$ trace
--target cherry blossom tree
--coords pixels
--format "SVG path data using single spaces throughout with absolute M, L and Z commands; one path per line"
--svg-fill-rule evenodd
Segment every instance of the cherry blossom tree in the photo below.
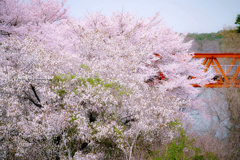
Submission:
M 10 20 L 16 12 L 10 9 L 1 10 L 1 32 L 7 35 L 2 35 L 0 49 L 1 63 L 0 67 L 1 83 L 1 91 L 2 95 L 0 100 L 2 141 L 1 147 L 5 157 L 10 158 L 24 157 L 34 159 L 41 157 L 48 159 L 66 157 L 80 159 L 117 159 L 131 159 L 134 155 L 134 147 L 137 142 L 144 146 L 156 141 L 163 143 L 173 138 L 174 132 L 169 127 L 169 123 L 183 114 L 178 109 L 189 106 L 194 93 L 199 92 L 191 84 L 203 85 L 211 81 L 211 77 L 201 69 L 201 61 L 192 59 L 192 53 L 188 53 L 191 43 L 184 43 L 184 35 L 176 33 L 164 25 L 157 15 L 147 20 L 137 18 L 127 13 L 117 13 L 110 18 L 100 14 L 93 14 L 80 21 L 68 20 L 64 22 L 66 12 L 63 8 L 64 2 L 61 6 L 57 1 L 50 1 L 34 0 L 29 3 L 25 2 L 3 0 L 5 1 L 0 1 L 1 8 L 5 5 L 27 8 L 29 14 L 15 19 Z M 165 76 L 159 79 L 159 73 Z M 196 77 L 188 80 L 189 76 Z M 18 25 L 13 25 L 15 21 Z
M 64 29 L 66 32 L 66 24 L 68 19 L 67 10 L 65 6 L 66 0 L 61 1 L 57 0 L 46 0 L 48 1 L 40 0 L 32 0 L 28 1 L 14 0 L 1 0 L 0 3 L 0 43 L 4 42 L 8 37 L 12 35 L 16 35 L 22 38 L 28 35 L 34 36 L 36 40 L 41 41 L 41 43 L 45 43 L 46 47 L 51 47 L 57 49 L 62 49 L 65 41 L 61 39 Z M 65 38 L 68 36 L 64 36 Z
M 70 157 L 75 150 L 79 149 L 78 155 L 85 156 L 80 150 L 84 150 L 86 146 L 92 150 L 89 154 L 97 153 L 101 157 L 108 157 L 107 153 L 112 151 L 113 157 L 123 156 L 130 159 L 134 143 L 139 136 L 147 143 L 155 139 L 161 140 L 171 138 L 171 133 L 167 125 L 176 115 L 175 110 L 186 103 L 180 99 L 166 96 L 157 89 L 152 89 L 145 83 L 139 84 L 140 89 L 132 84 L 122 83 L 116 79 L 104 78 L 91 70 L 87 65 L 81 65 L 79 69 L 79 76 L 75 75 L 65 74 L 67 65 L 73 58 L 68 60 L 65 54 L 56 53 L 47 50 L 42 46 L 36 45 L 33 39 L 27 38 L 23 40 L 18 40 L 13 38 L 1 45 L 1 58 L 3 56 L 1 72 L 3 76 L 1 83 L 2 92 L 1 100 L 2 126 L 3 132 L 2 136 L 4 142 L 1 147 L 7 152 L 6 156 L 23 157 L 29 156 L 33 158 L 37 158 L 44 155 L 47 158 L 51 158 L 66 154 Z M 47 83 L 36 79 L 41 78 L 45 76 L 52 80 Z M 45 149 L 49 152 L 44 153 Z
M 188 53 L 192 42 L 183 43 L 185 35 L 181 35 L 172 31 L 171 28 L 166 27 L 161 20 L 158 19 L 158 13 L 147 21 L 144 19 L 136 19 L 135 17 L 128 14 L 120 13 L 121 14 L 116 14 L 111 18 L 109 18 L 100 14 L 91 15 L 84 21 L 74 27 L 79 38 L 77 45 L 81 57 L 86 60 L 81 61 L 86 64 L 99 72 L 103 71 L 104 72 L 108 71 L 108 73 L 103 74 L 107 77 L 120 79 L 124 82 L 130 83 L 134 79 L 138 79 L 139 82 L 143 82 L 157 75 L 162 72 L 166 79 L 161 81 L 158 86 L 167 90 L 179 97 L 186 97 L 198 92 L 197 89 L 193 88 L 190 84 L 198 84 L 202 86 L 204 84 L 210 82 L 211 75 L 203 72 L 201 62 L 203 60 L 192 60 L 193 53 Z M 193 79 L 187 79 L 190 77 L 188 76 L 197 77 Z M 113 63 L 108 63 L 109 60 Z

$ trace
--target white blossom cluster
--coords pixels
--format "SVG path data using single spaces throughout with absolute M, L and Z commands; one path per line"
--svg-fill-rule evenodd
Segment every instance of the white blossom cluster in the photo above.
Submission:
M 169 123 L 182 115 L 179 108 L 188 106 L 194 94 L 198 92 L 191 84 L 203 85 L 211 81 L 211 77 L 201 70 L 201 61 L 193 60 L 192 53 L 188 53 L 191 43 L 183 43 L 184 35 L 173 32 L 159 20 L 157 15 L 147 20 L 137 18 L 128 14 L 122 13 L 115 14 L 110 18 L 100 14 L 90 15 L 80 22 L 65 18 L 65 11 L 59 13 L 60 19 L 53 15 L 53 11 L 47 10 L 45 14 L 34 12 L 35 16 L 29 16 L 35 20 L 22 20 L 21 27 L 21 32 L 6 25 L 0 23 L 0 29 L 5 28 L 4 32 L 12 33 L 7 37 L 2 35 L 0 47 L 0 87 L 1 91 L 0 102 L 0 116 L 1 120 L 0 131 L 0 150 L 6 158 L 15 158 L 36 159 L 40 157 L 44 159 L 64 158 L 85 159 L 131 159 L 135 145 L 140 141 L 143 145 L 156 141 L 163 143 L 175 135 L 169 128 Z M 47 2 L 40 0 L 32 0 L 28 3 L 11 3 L 7 0 L 3 1 L 11 7 L 18 4 L 29 8 L 39 6 L 46 7 Z M 7 23 L 7 17 L 15 15 L 6 9 L 0 12 L 0 20 Z M 50 4 L 58 10 L 64 5 L 52 0 Z M 166 77 L 160 81 L 158 76 L 160 72 Z M 157 83 L 146 83 L 149 79 L 153 81 L 157 80 Z M 197 78 L 188 79 L 189 75 Z M 32 25 L 34 30 L 28 29 Z M 0 2 L 0 6 L 5 3 Z M 51 15 L 56 19 L 51 19 Z M 40 20 L 36 21 L 36 16 Z M 61 26 L 57 21 L 61 21 Z

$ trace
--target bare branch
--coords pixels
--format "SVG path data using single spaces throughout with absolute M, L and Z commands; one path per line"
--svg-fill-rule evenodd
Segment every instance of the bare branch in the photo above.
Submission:
M 24 97 L 24 98 L 29 100 L 30 101 L 36 106 L 39 108 L 43 108 L 43 106 L 42 105 L 35 102 L 30 95 L 26 94 L 28 93 L 24 91 L 24 92 L 27 97 Z
M 33 91 L 35 96 L 39 102 L 41 102 L 40 99 L 37 94 L 35 88 L 32 84 L 30 84 L 31 88 Z

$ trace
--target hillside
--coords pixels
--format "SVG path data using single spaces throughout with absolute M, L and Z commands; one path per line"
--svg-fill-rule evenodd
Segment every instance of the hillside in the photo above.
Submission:
M 191 40 L 194 40 L 193 44 L 190 50 L 192 52 L 205 52 L 203 53 L 212 52 L 221 52 L 221 47 L 220 47 L 222 40 L 222 36 L 218 33 L 203 33 L 199 34 L 195 33 L 189 33 L 185 39 L 185 42 L 187 42 Z

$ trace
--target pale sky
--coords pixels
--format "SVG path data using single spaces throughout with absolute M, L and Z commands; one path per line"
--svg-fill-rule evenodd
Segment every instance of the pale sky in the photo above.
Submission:
M 174 31 L 184 33 L 188 32 L 193 33 L 204 33 L 217 32 L 221 30 L 226 26 L 235 26 L 235 21 L 238 13 L 240 15 L 240 0 L 68 0 L 67 5 L 69 8 L 70 17 L 71 16 L 78 19 L 82 19 L 86 15 L 89 13 L 95 13 L 100 11 L 103 14 L 107 16 L 111 16 L 113 12 L 128 12 L 137 16 L 138 17 L 150 17 L 154 16 L 156 12 L 160 12 L 160 17 L 163 18 L 166 25 L 173 28 Z

